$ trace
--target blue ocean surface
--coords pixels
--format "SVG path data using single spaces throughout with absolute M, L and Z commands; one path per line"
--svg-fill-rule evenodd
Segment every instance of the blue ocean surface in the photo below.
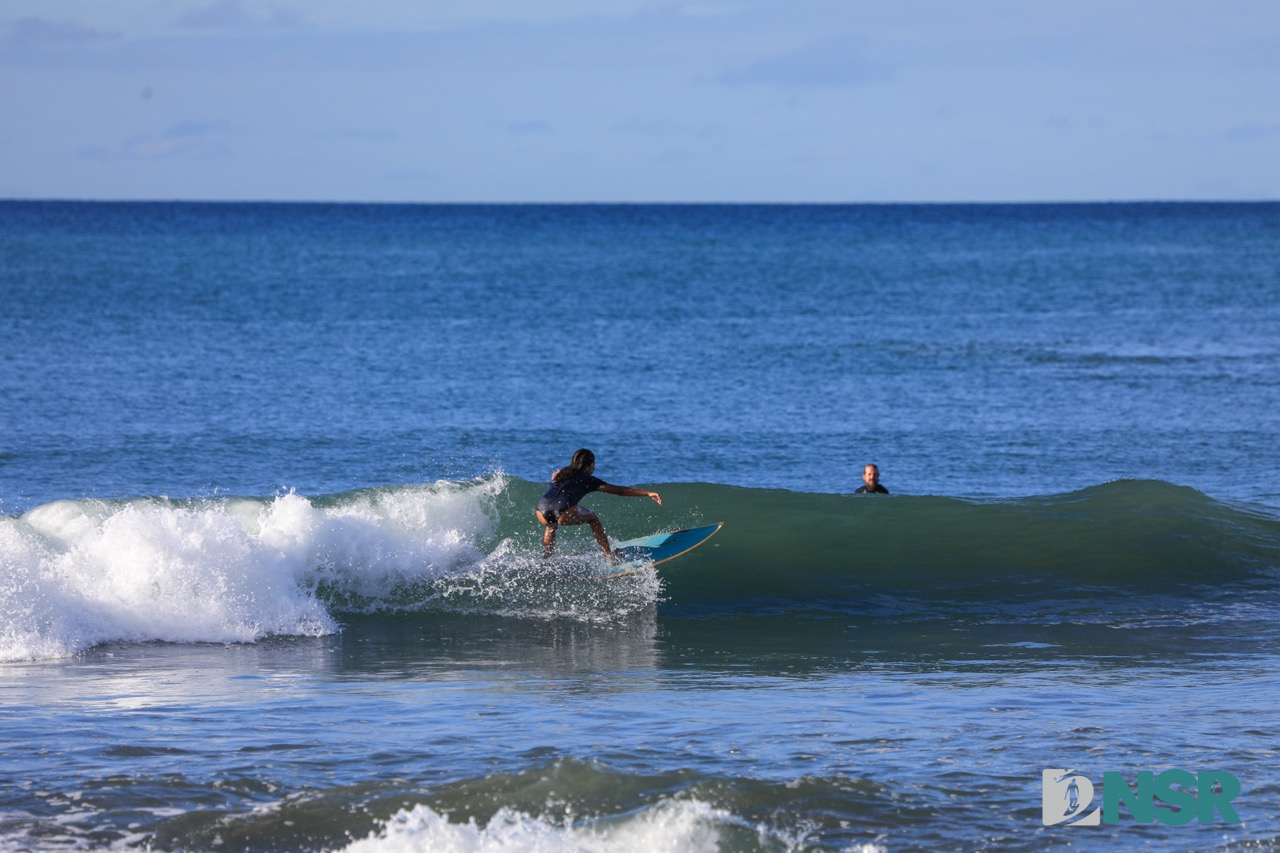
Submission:
M 1280 204 L 798 205 L 386 205 L 9 202 L 0 214 L 0 849 L 299 850 L 1278 850 L 1280 845 Z M 577 447 L 593 448 L 604 480 L 660 491 L 664 502 L 589 495 L 614 541 L 723 521 L 712 541 L 660 568 L 612 580 L 587 529 L 563 527 L 554 559 L 544 560 L 533 504 Z M 1145 824 L 1126 799 L 1117 822 L 1082 823 L 1104 800 L 1103 773 L 1120 773 L 1139 794 L 1144 772 L 1227 772 L 1240 781 L 1234 812 L 1187 822 L 1185 786 Z M 1093 782 L 1069 816 L 1048 770 Z M 853 495 L 865 463 L 878 463 L 890 496 Z

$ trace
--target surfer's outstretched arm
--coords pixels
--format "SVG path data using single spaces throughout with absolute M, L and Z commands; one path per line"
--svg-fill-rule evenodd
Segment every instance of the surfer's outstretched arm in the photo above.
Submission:
M 647 497 L 653 500 L 660 505 L 662 504 L 661 496 L 656 492 L 633 488 L 605 484 L 599 487 L 599 491 L 617 496 L 636 497 Z

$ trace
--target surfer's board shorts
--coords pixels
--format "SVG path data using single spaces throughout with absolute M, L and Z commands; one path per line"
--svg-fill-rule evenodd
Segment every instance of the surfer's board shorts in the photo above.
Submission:
M 592 509 L 579 505 L 575 505 L 558 511 L 549 508 L 545 509 L 538 509 L 548 525 L 555 527 L 562 523 L 561 516 L 566 513 L 574 513 L 576 517 L 567 523 L 588 523 L 599 519 Z

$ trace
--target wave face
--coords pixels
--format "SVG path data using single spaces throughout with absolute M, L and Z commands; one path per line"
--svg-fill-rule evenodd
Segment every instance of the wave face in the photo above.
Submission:
M 1190 594 L 1230 584 L 1254 582 L 1280 566 L 1280 520 L 1273 509 L 1216 501 L 1194 490 L 1156 481 L 1117 481 L 1061 496 L 975 501 L 940 497 L 835 496 L 696 487 L 702 505 L 717 507 L 727 524 L 714 549 L 694 572 L 671 572 L 669 591 L 675 601 L 720 606 L 748 598 L 779 604 L 844 607 L 874 595 L 913 600 L 954 602 L 1052 600 L 1067 596 L 1110 596 L 1117 592 Z
M 310 499 L 291 492 L 268 498 L 158 499 L 57 501 L 0 521 L 0 619 L 0 660 L 53 659 L 109 642 L 242 643 L 273 635 L 317 636 L 338 631 L 343 619 L 360 614 L 440 612 L 610 623 L 658 605 L 671 616 L 820 613 L 878 617 L 925 612 L 1017 613 L 1090 621 L 1113 611 L 1121 600 L 1126 609 L 1181 610 L 1216 597 L 1248 594 L 1254 607 L 1271 599 L 1280 563 L 1280 519 L 1271 508 L 1215 501 L 1194 490 L 1156 481 L 1119 481 L 1064 495 L 1001 501 L 924 497 L 811 494 L 704 484 L 661 484 L 665 505 L 595 495 L 590 498 L 615 540 L 722 519 L 726 528 L 706 545 L 659 570 L 609 582 L 596 576 L 602 561 L 585 528 L 563 529 L 556 559 L 544 563 L 531 509 L 542 486 L 498 474 L 474 480 L 367 490 Z

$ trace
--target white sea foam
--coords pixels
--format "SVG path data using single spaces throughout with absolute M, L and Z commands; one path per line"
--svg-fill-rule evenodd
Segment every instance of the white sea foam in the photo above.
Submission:
M 147 499 L 120 502 L 60 501 L 33 509 L 20 518 L 0 517 L 0 662 L 68 656 L 97 644 L 116 641 L 247 642 L 269 635 L 315 636 L 336 631 L 336 623 L 316 593 L 324 582 L 348 594 L 380 595 L 397 584 L 431 578 L 475 564 L 486 556 L 476 543 L 493 534 L 492 498 L 503 490 L 504 477 L 480 481 L 366 492 L 322 502 L 291 493 L 266 501 L 231 499 L 187 502 Z
M 729 846 L 740 848 L 745 837 L 753 849 L 772 850 L 794 849 L 794 845 L 783 836 L 764 827 L 754 826 L 725 810 L 695 801 L 667 801 L 619 819 L 559 824 L 505 808 L 499 810 L 484 826 L 473 820 L 457 824 L 423 804 L 399 812 L 389 820 L 383 830 L 344 848 L 345 853 L 415 853 L 421 851 L 456 853 L 504 853 L 508 851 L 543 853 L 627 853 L 631 851 L 718 851 L 733 838 Z

